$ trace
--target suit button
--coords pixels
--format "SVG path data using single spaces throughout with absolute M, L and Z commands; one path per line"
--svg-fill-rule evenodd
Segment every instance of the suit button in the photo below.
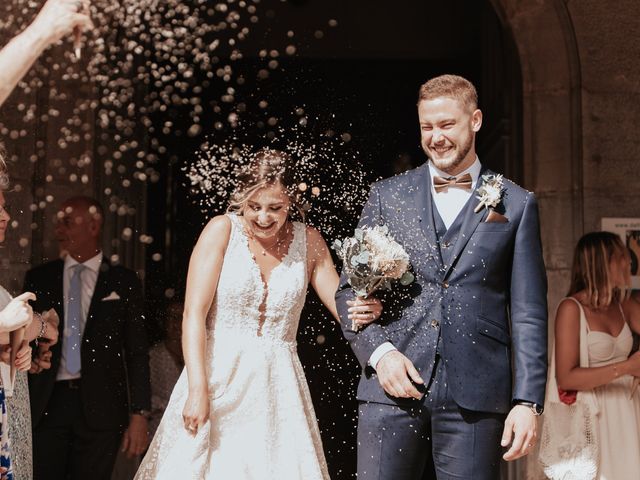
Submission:
M 441 243 L 441 247 L 445 248 L 446 249 L 450 247 L 452 245 L 448 242 L 445 241 Z
M 448 281 L 447 283 L 446 281 L 442 283 L 442 287 L 446 289 L 446 288 L 450 288 L 449 287 Z
M 432 319 L 431 322 L 431 327 L 435 329 L 437 329 L 439 327 L 439 323 L 438 320 L 434 319 Z

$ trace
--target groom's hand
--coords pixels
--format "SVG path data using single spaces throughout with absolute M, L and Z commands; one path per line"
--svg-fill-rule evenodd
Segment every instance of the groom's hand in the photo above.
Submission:
M 387 394 L 394 397 L 401 398 L 410 398 L 421 399 L 423 395 L 415 386 L 412 382 L 423 385 L 425 383 L 411 361 L 396 349 L 383 355 L 376 365 L 376 370 L 379 382 Z
M 506 447 L 511 444 L 509 450 L 503 455 L 503 459 L 507 461 L 511 461 L 527 455 L 537 442 L 537 418 L 529 407 L 521 405 L 515 405 L 509 413 L 505 422 L 501 443 L 501 447 Z

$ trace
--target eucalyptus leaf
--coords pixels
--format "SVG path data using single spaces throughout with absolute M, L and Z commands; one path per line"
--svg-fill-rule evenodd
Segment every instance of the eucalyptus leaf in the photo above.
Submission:
M 415 276 L 410 272 L 405 272 L 400 279 L 400 284 L 406 286 L 410 284 L 415 280 Z
M 355 239 L 359 241 L 363 241 L 364 235 L 364 233 L 362 229 L 355 229 L 354 235 Z

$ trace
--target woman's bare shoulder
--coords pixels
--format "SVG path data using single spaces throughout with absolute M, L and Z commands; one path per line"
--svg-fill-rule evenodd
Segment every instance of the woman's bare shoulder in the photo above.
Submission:
M 212 218 L 203 229 L 198 242 L 202 242 L 210 246 L 227 245 L 230 236 L 232 225 L 231 219 L 226 215 L 219 215 Z

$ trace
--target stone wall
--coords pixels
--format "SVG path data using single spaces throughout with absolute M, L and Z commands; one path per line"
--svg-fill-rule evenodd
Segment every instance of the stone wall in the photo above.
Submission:
M 639 164 L 636 158 L 640 143 L 636 130 L 640 114 L 640 66 L 636 60 L 640 51 L 640 24 L 635 20 L 640 12 L 640 4 L 632 0 L 616 2 L 546 0 L 524 1 L 503 0 L 493 2 L 502 15 L 506 27 L 512 31 L 519 50 L 523 72 L 524 103 L 525 167 L 526 186 L 537 192 L 540 202 L 544 246 L 550 284 L 549 302 L 551 312 L 568 287 L 568 279 L 573 246 L 584 232 L 599 229 L 601 217 L 639 216 L 637 205 L 640 192 L 640 179 L 635 173 Z
M 495 0 L 494 4 L 502 16 L 505 26 L 511 30 L 518 46 L 523 72 L 524 104 L 525 179 L 527 187 L 536 191 L 539 198 L 545 258 L 549 281 L 550 330 L 555 308 L 568 289 L 573 247 L 583 233 L 600 229 L 601 217 L 639 217 L 640 177 L 637 172 L 639 167 L 640 139 L 636 129 L 640 122 L 640 43 L 639 2 L 632 0 L 615 1 L 577 0 Z M 528 470 L 524 463 L 510 468 L 510 480 L 539 478 L 530 463 Z
M 633 0 L 610 1 L 576 0 L 566 2 L 573 23 L 579 51 L 582 79 L 583 179 L 584 213 L 585 231 L 599 229 L 601 217 L 640 217 L 640 159 L 640 136 L 637 129 L 640 124 L 640 28 L 640 3 Z

